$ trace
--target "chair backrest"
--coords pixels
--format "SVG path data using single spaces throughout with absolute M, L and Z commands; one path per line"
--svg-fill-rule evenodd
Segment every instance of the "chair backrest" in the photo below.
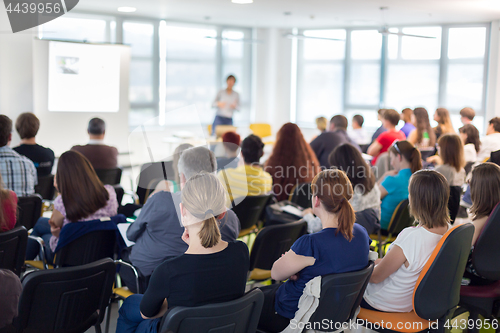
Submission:
M 38 183 L 35 187 L 35 193 L 39 194 L 45 200 L 53 200 L 55 195 L 54 179 L 54 175 L 50 175 L 41 177 L 38 177 Z
M 419 149 L 419 150 L 421 154 L 421 159 L 425 161 L 428 157 L 435 155 L 436 151 L 436 148 L 432 147 L 430 148 L 425 148 Z
M 472 162 L 467 162 L 465 166 L 464 165 L 464 169 L 466 173 L 467 176 L 471 171 L 472 169 L 472 167 L 475 162 L 470 161 Z
M 13 271 L 16 275 L 20 276 L 22 267 L 24 263 L 27 245 L 28 236 L 27 231 L 22 225 L 6 232 L 0 233 L 0 268 Z
M 360 144 L 359 146 L 361 150 L 361 152 L 366 154 L 368 149 L 371 144 Z
M 311 183 L 309 182 L 307 183 L 301 183 L 294 187 L 292 194 L 291 194 L 289 199 L 291 202 L 296 204 L 304 208 L 311 208 L 312 204 L 312 200 Z
M 462 187 L 460 186 L 450 186 L 450 194 L 448 203 L 448 207 L 450 215 L 451 223 L 453 224 L 455 220 L 459 210 L 460 206 L 460 201 L 462 193 Z
M 289 250 L 295 241 L 307 232 L 307 223 L 303 219 L 298 221 L 284 224 L 267 226 L 260 230 L 256 237 L 251 251 L 250 260 L 250 270 L 257 268 L 266 270 L 270 270 L 274 262 L 281 257 L 282 254 Z
M 477 240 L 472 253 L 472 263 L 474 268 L 479 275 L 487 279 L 496 281 L 500 279 L 500 243 L 498 240 L 500 237 L 500 205 L 498 203 L 490 215 L 480 235 Z
M 415 287 L 413 295 L 413 306 L 416 313 L 419 317 L 429 320 L 436 320 L 447 315 L 458 305 L 460 297 L 460 288 L 463 275 L 469 254 L 474 228 L 472 224 L 467 223 L 456 226 L 447 231 L 443 236 L 434 250 L 420 274 Z
M 139 203 L 144 204 L 147 199 L 146 191 L 147 192 L 151 193 L 157 185 L 159 181 L 164 180 L 168 180 L 175 181 L 175 172 L 173 168 L 173 161 L 160 161 L 162 162 L 146 163 L 142 165 L 138 181 L 138 186 L 136 192 L 139 198 Z
M 400 233 L 404 228 L 414 225 L 414 218 L 410 215 L 409 210 L 409 200 L 405 199 L 399 203 L 394 212 L 391 218 L 388 228 L 388 232 L 392 234 L 392 235 L 396 235 Z
M 186 333 L 199 332 L 222 333 L 254 333 L 257 328 L 264 300 L 264 296 L 260 289 L 254 289 L 242 297 L 232 301 L 195 307 L 174 307 L 163 317 L 159 332 L 165 333 L 167 332 Z
M 120 184 L 122 173 L 122 169 L 120 168 L 114 168 L 110 169 L 96 169 L 95 171 L 98 177 L 104 185 L 108 184 L 109 185 L 113 185 Z
M 267 123 L 254 123 L 250 125 L 250 130 L 252 130 L 253 134 L 261 138 L 267 137 L 272 135 L 272 132 L 271 125 Z
M 30 196 L 24 197 L 18 197 L 18 217 L 17 221 L 16 226 L 24 226 L 28 230 L 34 227 L 34 226 L 40 217 L 42 212 L 42 198 L 39 194 L 35 194 Z
M 390 163 L 390 157 L 388 152 L 384 152 L 378 156 L 376 163 L 374 167 L 374 172 L 377 179 L 378 180 L 388 171 L 393 169 Z
M 257 196 L 246 196 L 239 204 L 235 205 L 232 209 L 237 216 L 240 222 L 241 230 L 249 228 L 258 223 L 259 220 L 263 214 L 265 208 L 271 199 L 272 195 L 259 195 Z M 239 202 L 236 199 L 235 202 Z
M 328 325 L 328 332 L 337 323 L 335 327 L 339 327 L 342 323 L 347 322 L 354 317 L 356 310 L 360 304 L 364 293 L 374 268 L 374 263 L 370 262 L 366 268 L 358 271 L 343 273 L 326 275 L 322 277 L 321 292 L 318 306 L 316 310 L 309 320 L 310 323 L 321 323 L 325 320 L 333 324 Z M 322 331 L 322 328 L 316 328 L 316 330 Z
M 112 291 L 116 268 L 111 259 L 104 259 L 87 265 L 76 267 L 36 271 L 26 275 L 22 280 L 23 291 L 19 301 L 19 316 L 13 324 L 21 331 L 64 333 L 77 332 L 84 332 L 92 326 L 102 322 Z
M 113 189 L 114 188 L 119 206 L 121 206 L 121 205 L 123 198 L 124 194 L 124 190 L 122 186 L 118 184 L 114 185 L 113 184 Z

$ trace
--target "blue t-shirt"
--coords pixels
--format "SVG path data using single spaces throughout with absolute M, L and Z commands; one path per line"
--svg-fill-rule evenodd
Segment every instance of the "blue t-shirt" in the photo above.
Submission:
M 317 276 L 323 275 L 361 270 L 367 266 L 370 240 L 366 230 L 358 224 L 354 224 L 353 229 L 353 238 L 350 242 L 340 233 L 336 235 L 337 228 L 327 228 L 315 233 L 302 236 L 292 245 L 291 249 L 298 255 L 313 257 L 316 259 L 315 264 L 307 267 L 298 273 L 298 277 L 297 281 L 293 281 L 289 280 L 280 286 L 276 294 L 275 303 L 275 309 L 278 314 L 287 318 L 293 319 L 298 308 L 298 303 L 306 283 Z
M 405 123 L 405 125 L 400 129 L 406 136 L 408 138 L 411 132 L 416 129 L 414 125 L 412 123 L 408 122 L 409 123 Z
M 381 217 L 380 224 L 382 229 L 387 230 L 390 221 L 394 211 L 399 203 L 403 200 L 407 199 L 409 194 L 408 190 L 409 182 L 412 173 L 410 168 L 400 170 L 398 174 L 394 176 L 387 176 L 381 184 L 381 186 L 385 188 L 388 194 L 382 199 L 381 208 Z

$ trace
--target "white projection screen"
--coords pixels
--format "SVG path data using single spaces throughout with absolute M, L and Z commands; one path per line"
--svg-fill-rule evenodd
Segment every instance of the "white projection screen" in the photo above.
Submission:
M 101 45 L 65 42 L 49 41 L 48 86 L 48 111 L 69 112 L 118 112 L 120 103 L 120 50 L 112 45 Z

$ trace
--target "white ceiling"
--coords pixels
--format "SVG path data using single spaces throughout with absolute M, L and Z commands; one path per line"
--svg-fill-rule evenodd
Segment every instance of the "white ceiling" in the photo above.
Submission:
M 500 19 L 500 0 L 317 0 L 254 0 L 253 4 L 242 5 L 234 4 L 229 0 L 80 0 L 75 10 L 117 14 L 117 6 L 132 6 L 137 8 L 137 12 L 128 15 L 169 19 L 184 21 L 254 27 L 298 27 L 375 26 L 384 24 L 395 25 L 449 23 L 485 22 Z M 380 9 L 382 5 L 390 8 L 384 13 L 384 21 Z M 288 16 L 283 14 L 290 11 Z

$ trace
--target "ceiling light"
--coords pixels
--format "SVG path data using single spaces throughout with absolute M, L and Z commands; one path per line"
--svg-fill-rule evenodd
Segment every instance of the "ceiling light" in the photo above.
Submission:
M 248 4 L 253 3 L 253 0 L 230 0 L 233 2 L 231 3 L 240 4 Z
M 134 7 L 119 7 L 116 9 L 120 12 L 131 13 L 136 11 L 137 9 Z

